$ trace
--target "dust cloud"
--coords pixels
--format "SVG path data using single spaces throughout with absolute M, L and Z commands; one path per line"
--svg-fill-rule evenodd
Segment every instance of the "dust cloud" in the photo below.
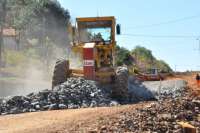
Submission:
M 70 64 L 70 68 L 77 69 L 83 69 L 83 63 L 82 54 L 80 53 L 75 53 L 71 51 L 72 52 L 69 52 L 70 55 L 66 58 L 69 60 Z
M 49 79 L 49 77 L 46 77 L 47 73 L 41 69 L 39 69 L 33 65 L 33 66 L 28 67 L 24 68 L 24 73 L 21 74 L 21 77 L 11 77 L 11 79 L 8 79 L 10 78 L 5 76 L 7 76 L 8 75 L 3 76 L 5 77 L 5 80 L 0 80 L 0 97 L 3 97 L 17 95 L 25 95 L 33 92 L 37 92 L 42 90 L 45 89 L 49 89 L 51 86 L 51 82 Z
M 0 97 L 15 95 L 25 95 L 32 92 L 37 92 L 44 89 L 51 89 L 51 85 L 54 67 L 57 59 L 66 59 L 70 61 L 70 68 L 79 69 L 83 67 L 82 54 L 73 54 L 71 48 L 70 43 L 72 41 L 71 33 L 66 29 L 71 27 L 70 17 L 62 20 L 58 20 L 58 18 L 54 13 L 45 14 L 45 18 L 35 18 L 33 19 L 38 20 L 40 27 L 39 29 L 33 29 L 32 24 L 28 24 L 24 30 L 23 34 L 21 35 L 20 48 L 19 53 L 27 52 L 30 48 L 30 51 L 36 53 L 30 53 L 33 57 L 38 56 L 39 59 L 32 61 L 31 59 L 27 62 L 23 62 L 24 66 L 19 64 L 25 68 L 20 68 L 20 70 L 16 72 L 21 74 L 15 75 L 15 70 L 7 72 L 4 75 L 0 70 Z M 6 68 L 12 67 L 12 69 L 17 69 L 17 66 L 7 65 Z M 3 44 L 6 46 L 10 43 L 6 42 Z M 32 58 L 27 55 L 26 56 L 27 59 Z M 6 74 L 10 73 L 11 76 Z M 32 41 L 27 41 L 31 39 Z M 38 40 L 34 42 L 33 40 Z M 51 20 L 51 23 L 48 22 Z
M 70 61 L 70 68 L 77 69 L 81 69 L 83 65 L 82 57 L 81 53 L 73 53 L 71 49 L 72 48 L 66 47 L 65 49 L 57 48 L 54 49 L 54 53 L 53 58 L 48 58 L 48 62 L 47 64 L 45 63 L 38 65 L 39 64 L 31 61 L 27 62 L 26 61 L 26 65 L 23 69 L 23 73 L 22 71 L 20 77 L 16 77 L 12 80 L 8 80 L 6 79 L 10 77 L 7 75 L 1 75 L 1 73 L 0 72 L 0 77 L 7 78 L 4 80 L 0 80 L 0 97 L 4 97 L 18 95 L 26 95 L 33 92 L 37 92 L 46 89 L 51 89 L 51 85 L 53 73 L 56 61 L 59 59 L 65 59 Z M 47 58 L 43 61 L 46 62 Z

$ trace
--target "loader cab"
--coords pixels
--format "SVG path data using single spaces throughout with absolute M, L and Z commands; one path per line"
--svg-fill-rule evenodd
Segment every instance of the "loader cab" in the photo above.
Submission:
M 70 52 L 69 50 L 67 54 L 74 53 L 81 56 L 81 67 L 77 68 L 70 67 L 71 62 L 77 63 L 79 62 L 74 59 L 78 56 L 73 56 L 73 58 L 68 58 L 68 60 L 60 60 L 56 62 L 56 63 L 52 80 L 52 87 L 53 87 L 66 81 L 70 77 L 83 77 L 90 80 L 97 81 L 97 84 L 106 87 L 107 89 L 111 88 L 111 96 L 118 99 L 122 101 L 123 99 L 127 101 L 128 97 L 128 69 L 124 68 L 117 68 L 115 65 L 115 47 L 116 43 L 115 39 L 115 31 L 117 31 L 116 33 L 119 34 L 121 33 L 120 29 L 120 25 L 115 26 L 115 19 L 112 15 L 111 17 L 98 17 L 76 18 L 76 26 L 72 30 L 73 36 L 73 41 Z M 116 30 L 115 27 L 116 26 Z
M 79 44 L 84 43 L 88 43 L 93 42 L 97 44 L 102 44 L 106 45 L 111 44 L 114 42 L 115 42 L 115 18 L 113 17 L 95 17 L 91 18 L 78 18 L 76 19 L 77 33 L 78 34 L 77 37 Z
M 118 35 L 121 31 L 120 30 L 120 25 L 116 26 L 115 19 L 112 15 L 107 17 L 95 17 L 77 18 L 75 28 L 73 28 L 73 45 L 72 50 L 75 52 L 82 53 L 83 57 L 83 73 L 86 78 L 89 77 L 89 79 L 93 79 L 99 76 L 99 77 L 104 76 L 111 76 L 114 71 L 113 69 L 115 65 L 115 48 L 116 44 L 115 37 L 116 32 Z

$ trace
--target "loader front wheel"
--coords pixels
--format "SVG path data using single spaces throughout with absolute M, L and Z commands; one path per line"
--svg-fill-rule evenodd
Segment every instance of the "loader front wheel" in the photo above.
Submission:
M 123 102 L 127 102 L 129 97 L 128 88 L 128 80 L 129 76 L 128 69 L 125 67 L 118 67 L 116 71 L 114 86 L 114 88 L 112 90 L 112 97 L 116 99 L 117 99 L 123 103 Z
M 60 60 L 56 61 L 56 63 L 54 69 L 52 81 L 52 89 L 56 86 L 60 84 L 61 84 L 67 80 L 67 78 L 69 78 L 71 74 L 69 67 L 69 61 L 67 60 Z

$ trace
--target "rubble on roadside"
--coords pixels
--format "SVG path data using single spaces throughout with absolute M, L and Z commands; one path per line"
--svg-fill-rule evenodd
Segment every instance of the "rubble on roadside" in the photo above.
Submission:
M 163 132 L 174 133 L 179 133 L 183 132 L 181 126 L 177 123 L 182 121 L 188 123 L 195 127 L 198 132 L 200 132 L 200 97 L 191 97 L 188 92 L 183 91 L 184 93 L 180 96 L 176 97 L 168 96 L 159 101 L 153 103 L 141 109 L 142 108 L 135 110 L 137 111 L 129 112 L 124 112 L 117 117 L 117 118 L 112 121 L 99 121 L 99 123 L 105 123 L 99 127 L 100 132 L 116 132 L 120 133 L 129 132 L 133 133 L 146 132 L 165 133 Z
M 179 133 L 182 129 L 178 122 L 187 122 L 197 128 L 200 133 L 200 97 L 192 97 L 185 87 L 177 87 L 173 89 L 167 88 L 161 88 L 161 91 L 157 95 L 157 101 L 152 102 L 152 104 L 136 110 L 125 112 L 121 112 L 119 116 L 111 121 L 107 121 L 102 118 L 100 123 L 104 124 L 97 128 L 102 132 L 117 132 L 121 133 L 126 132 L 157 132 L 155 133 L 172 132 Z M 0 115 L 13 114 L 28 112 L 32 112 L 49 110 L 64 109 L 70 109 L 92 107 L 115 106 L 120 104 L 116 101 L 110 98 L 110 94 L 97 86 L 96 82 L 83 79 L 84 78 L 69 78 L 67 81 L 51 90 L 44 90 L 38 93 L 32 93 L 25 96 L 17 96 L 4 98 L 0 99 Z M 139 93 L 134 95 L 136 99 L 140 102 Z M 170 83 L 169 81 L 166 82 Z
M 67 81 L 60 85 L 55 87 L 53 90 L 44 90 L 37 93 L 31 93 L 25 96 L 16 96 L 0 99 L 0 115 L 13 114 L 28 112 L 32 112 L 49 110 L 66 109 L 71 109 L 91 107 L 113 106 L 120 105 L 120 102 L 116 101 L 115 99 L 111 98 L 111 94 L 110 89 L 101 87 L 97 85 L 95 81 L 86 80 L 82 78 L 69 78 Z M 129 99 L 127 99 L 126 103 L 136 103 L 142 101 L 146 101 L 158 98 L 159 99 L 163 99 L 169 96 L 174 98 L 175 97 L 180 97 L 182 92 L 184 89 L 183 85 L 174 89 L 170 89 L 173 85 L 167 88 L 161 88 L 161 92 L 159 96 L 152 93 L 148 88 L 153 86 L 150 84 L 149 86 L 145 86 L 141 84 L 137 84 L 136 81 L 132 85 L 133 88 L 129 90 Z M 168 81 L 168 84 L 174 84 Z M 179 83 L 183 84 L 182 82 Z
M 94 81 L 84 80 L 86 79 L 80 78 L 69 78 L 66 82 L 56 87 L 52 90 L 44 90 L 38 93 L 33 93 L 29 94 L 26 96 L 17 96 L 5 98 L 0 100 L 0 115 L 13 114 L 28 112 L 42 111 L 46 110 L 67 109 L 83 108 L 90 107 L 112 106 L 120 104 L 116 101 L 114 101 L 109 97 L 110 96 L 106 93 L 96 85 Z

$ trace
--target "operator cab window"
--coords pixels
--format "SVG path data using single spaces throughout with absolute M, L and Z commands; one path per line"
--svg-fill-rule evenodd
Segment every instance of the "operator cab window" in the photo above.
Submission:
M 80 41 L 85 43 L 86 42 L 103 42 L 103 44 L 110 44 L 111 40 L 112 40 L 112 36 L 111 35 L 112 31 L 111 27 L 112 23 L 111 21 L 96 21 L 94 22 L 78 22 L 79 38 Z

